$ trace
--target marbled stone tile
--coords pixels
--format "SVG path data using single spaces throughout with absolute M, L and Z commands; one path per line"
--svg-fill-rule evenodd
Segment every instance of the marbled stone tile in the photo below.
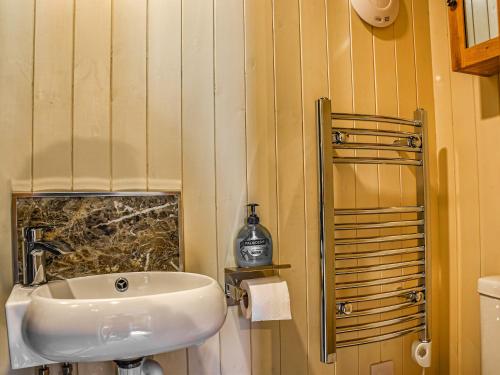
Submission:
M 180 193 L 172 193 L 161 195 L 147 195 L 141 196 L 139 192 L 137 196 L 80 196 L 76 195 L 60 197 L 49 196 L 43 197 L 16 197 L 16 215 L 18 239 L 18 267 L 22 281 L 22 242 L 21 232 L 23 227 L 32 226 L 49 226 L 54 229 L 46 232 L 44 240 L 63 241 L 75 251 L 70 254 L 56 257 L 47 254 L 47 280 L 62 279 L 106 273 L 141 271 L 176 271 L 182 266 L 180 258 L 181 236 L 179 212 Z

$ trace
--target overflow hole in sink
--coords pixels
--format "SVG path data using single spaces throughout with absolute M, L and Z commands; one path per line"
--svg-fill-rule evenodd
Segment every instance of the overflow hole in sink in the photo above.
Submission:
M 125 292 L 128 288 L 129 283 L 127 279 L 122 277 L 120 277 L 116 279 L 115 283 L 115 287 L 118 292 Z

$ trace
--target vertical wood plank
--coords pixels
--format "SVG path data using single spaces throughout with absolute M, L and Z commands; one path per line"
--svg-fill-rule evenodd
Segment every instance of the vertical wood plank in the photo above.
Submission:
M 148 0 L 148 54 L 147 59 L 148 105 L 147 109 L 148 127 L 147 135 L 148 149 L 148 190 L 179 190 L 181 186 L 181 55 L 181 0 Z
M 427 109 L 428 121 L 428 138 L 429 158 L 428 162 L 429 172 L 430 206 L 430 221 L 429 225 L 432 230 L 430 234 L 431 248 L 431 259 L 433 263 L 431 279 L 433 281 L 431 291 L 432 298 L 431 315 L 431 330 L 432 338 L 437 349 L 433 349 L 432 366 L 429 373 L 438 375 L 439 353 L 439 320 L 432 317 L 439 317 L 440 288 L 435 280 L 439 280 L 440 274 L 438 266 L 440 262 L 439 236 L 435 226 L 438 221 L 437 179 L 431 176 L 437 176 L 436 130 L 433 89 L 433 75 L 431 59 L 429 59 L 429 53 L 431 42 L 429 19 L 429 0 L 423 1 L 413 1 L 414 27 L 417 94 L 417 106 Z M 476 287 L 477 279 L 470 270 L 480 266 L 480 261 L 473 265 L 466 262 L 465 272 L 470 278 L 469 290 L 476 296 Z M 468 329 L 465 337 L 479 340 L 479 330 L 472 325 Z M 479 367 L 476 360 L 463 373 L 474 373 Z M 463 249 L 479 248 L 479 232 L 473 246 L 467 246 Z M 478 303 L 472 306 L 472 317 L 478 317 Z M 478 203 L 476 200 L 476 208 L 472 208 L 471 217 L 479 219 L 476 211 Z M 471 188 L 477 189 L 470 196 L 478 197 L 477 185 L 470 184 Z M 470 232 L 471 228 L 470 224 L 463 227 L 462 233 Z M 468 156 L 473 164 L 477 157 L 476 153 L 476 158 Z M 476 144 L 469 136 L 468 142 Z M 467 301 L 473 302 L 469 295 Z M 478 344 L 475 348 L 479 348 L 479 341 L 474 341 Z M 467 255 L 473 254 L 466 250 Z M 477 164 L 475 170 L 477 171 Z
M 458 368 L 460 372 L 469 373 L 480 367 L 479 297 L 477 293 L 477 280 L 481 274 L 480 256 L 476 255 L 481 253 L 480 242 L 479 210 L 477 173 L 478 167 L 476 144 L 476 132 L 469 130 L 470 123 L 475 128 L 475 109 L 470 100 L 470 93 L 474 91 L 474 81 L 472 77 L 452 73 L 451 82 L 453 93 L 452 101 L 454 109 L 454 115 L 453 120 L 455 132 L 455 165 L 457 196 L 457 272 L 455 280 L 457 284 L 458 334 L 456 346 L 458 353 Z
M 76 0 L 75 6 L 74 88 L 73 107 L 73 189 L 78 190 L 109 190 L 111 185 L 110 134 L 110 74 L 111 52 L 111 0 L 92 0 L 88 1 Z
M 41 0 L 36 3 L 36 17 L 34 71 L 34 108 L 33 131 L 33 190 L 70 190 L 72 186 L 72 93 L 73 71 L 73 0 Z
M 215 0 L 214 20 L 215 28 L 214 40 L 215 68 L 215 141 L 217 225 L 218 270 L 219 282 L 224 284 L 224 266 L 235 266 L 234 253 L 234 241 L 246 215 L 245 205 L 247 201 L 245 120 L 245 80 L 243 0 Z M 241 315 L 239 306 L 229 308 L 225 323 L 220 333 L 221 347 L 221 374 L 251 374 L 250 322 Z
M 216 223 L 216 214 L 214 120 L 214 45 L 213 22 L 214 18 L 212 1 L 195 0 L 197 1 L 183 1 L 182 16 L 182 68 L 183 74 L 182 97 L 182 140 L 184 209 L 186 269 L 191 272 L 197 272 L 217 278 L 218 269 Z M 198 347 L 190 348 L 188 352 L 189 372 L 193 374 L 220 374 L 220 357 L 219 338 L 217 334 Z
M 312 374 L 327 374 L 331 372 L 333 366 L 324 364 L 319 361 L 320 355 L 320 292 L 320 274 L 319 233 L 318 181 L 317 146 L 318 142 L 315 103 L 319 97 L 328 97 L 329 91 L 327 40 L 326 17 L 326 5 L 324 0 L 300 0 L 300 9 L 301 50 L 302 62 L 301 70 L 302 80 L 303 132 L 304 156 L 304 178 L 306 221 L 305 225 L 306 229 L 307 299 L 308 339 L 308 372 Z
M 182 113 L 181 96 L 181 59 L 182 51 L 181 42 L 182 23 L 181 25 L 182 5 L 181 0 L 148 0 L 147 49 L 147 149 L 148 179 L 147 184 L 148 190 L 179 190 L 181 186 L 182 163 L 181 144 Z M 175 375 L 187 374 L 187 349 L 153 356 L 166 370 Z
M 363 22 L 351 6 L 351 25 L 353 77 L 354 111 L 358 113 L 372 113 L 376 112 L 374 65 L 372 28 Z M 357 181 L 356 186 L 356 207 L 376 207 L 380 205 L 379 198 L 379 178 L 377 165 L 357 165 L 355 168 Z M 380 343 L 366 344 L 359 347 L 359 363 L 358 374 L 369 374 L 370 364 L 380 361 Z M 355 127 L 376 128 L 376 124 L 357 122 Z M 379 292 L 379 288 L 365 288 L 358 292 L 362 294 Z M 371 151 L 358 151 L 356 156 L 377 156 Z M 379 261 L 376 259 L 367 261 L 363 260 L 357 262 L 361 265 L 374 264 Z M 378 247 L 368 246 L 358 246 L 358 250 L 376 250 Z M 380 274 L 368 274 L 361 276 L 367 278 L 380 277 Z M 373 304 L 366 304 L 359 308 L 377 307 L 377 303 Z M 367 230 L 365 235 L 378 235 L 378 230 L 370 234 Z M 367 217 L 363 220 L 377 220 L 377 217 Z M 365 318 L 358 318 L 360 323 L 365 322 Z M 377 330 L 372 332 L 377 335 Z
M 271 0 L 262 1 L 244 1 L 245 23 L 245 54 L 246 96 L 247 172 L 248 201 L 260 203 L 259 212 L 262 223 L 270 230 L 273 240 L 273 259 L 276 263 L 279 259 L 279 239 L 277 233 L 277 192 L 275 115 L 274 92 L 275 83 L 273 69 L 274 65 L 273 50 L 273 9 Z M 251 326 L 251 339 L 252 373 L 256 375 L 261 374 L 280 374 L 280 335 L 278 322 L 253 322 Z
M 328 38 L 330 81 L 330 93 L 332 101 L 332 110 L 339 112 L 353 112 L 353 77 L 351 56 L 352 50 L 351 35 L 350 0 L 329 0 L 327 4 L 328 8 Z M 334 207 L 339 208 L 349 208 L 356 207 L 356 177 L 354 168 L 349 165 L 335 165 L 334 170 Z M 350 347 L 337 350 L 336 373 L 341 375 L 348 374 L 358 374 L 358 362 L 359 352 L 358 347 Z M 338 126 L 352 126 L 352 123 L 344 124 L 339 123 Z M 353 156 L 353 152 L 347 151 L 351 156 Z M 351 251 L 356 251 L 354 245 Z M 352 324 L 357 323 L 354 318 Z
M 377 114 L 398 116 L 398 95 L 397 76 L 395 30 L 395 24 L 384 28 L 374 28 L 374 55 L 376 108 Z M 403 192 L 401 177 L 401 167 L 394 165 L 379 165 L 379 206 L 385 207 L 401 206 Z M 397 338 L 380 343 L 381 361 L 393 360 L 394 374 L 403 374 L 403 338 Z M 403 270 L 381 271 L 381 277 L 401 276 Z M 380 292 L 394 291 L 401 288 L 401 284 L 391 284 L 380 288 Z M 396 235 L 401 233 L 400 228 L 380 230 L 380 235 Z M 399 158 L 398 152 L 384 151 L 379 151 L 379 157 Z M 377 128 L 385 130 L 395 130 L 397 126 L 390 124 L 379 123 Z M 402 261 L 400 256 L 384 257 L 383 262 L 385 263 Z M 400 220 L 400 215 L 383 215 L 382 220 Z M 398 243 L 380 244 L 380 248 L 394 248 Z M 400 313 L 383 314 L 382 319 L 397 317 Z M 402 19 L 400 13 L 398 20 Z M 380 330 L 380 334 L 386 331 Z
M 498 124 L 500 119 L 498 76 L 474 78 L 474 92 L 476 112 L 476 122 L 478 165 L 480 215 L 481 265 L 481 276 L 495 275 L 500 273 L 500 259 L 495 242 L 498 226 L 497 211 L 500 206 L 500 200 L 497 193 L 497 189 L 500 184 L 500 177 L 494 170 L 498 165 L 496 161 L 500 159 L 500 151 L 494 144 L 499 134 Z
M 78 375 L 110 375 L 116 373 L 116 367 L 113 362 L 100 362 L 98 363 L 80 363 L 76 366 L 78 370 Z M 51 373 L 52 375 L 52 370 Z
M 158 362 L 163 369 L 164 373 L 171 375 L 188 375 L 187 349 L 180 350 L 154 355 L 153 359 Z
M 3 267 L 0 277 L 0 304 L 4 305 L 12 287 L 11 244 L 11 227 L 10 200 L 12 191 L 30 191 L 32 184 L 32 142 L 32 119 L 33 109 L 32 105 L 34 20 L 35 4 L 33 0 L 0 0 L 0 50 L 3 54 L 0 63 L 0 158 L 3 162 L 0 171 L 0 198 L 3 208 L 0 212 L 0 237 L 3 239 L 0 244 L 0 263 Z M 10 366 L 5 315 L 0 314 L 0 373 L 6 374 L 10 372 Z M 33 374 L 33 369 L 17 370 L 16 374 Z
M 440 252 L 438 263 L 434 262 L 442 276 L 438 279 L 434 278 L 435 285 L 439 288 L 440 298 L 438 316 L 434 315 L 434 319 L 437 323 L 439 341 L 437 346 L 440 354 L 438 373 L 458 373 L 457 342 L 458 319 L 457 292 L 456 276 L 457 266 L 457 213 L 455 172 L 454 168 L 456 164 L 455 159 L 454 133 L 451 80 L 451 70 L 449 55 L 448 24 L 441 21 L 446 18 L 448 10 L 444 3 L 437 2 L 429 2 L 432 57 L 432 65 L 434 76 L 434 94 L 436 110 L 436 139 L 436 146 L 439 160 L 438 167 L 439 185 L 438 189 L 439 199 L 438 205 L 439 213 L 439 246 Z
M 413 27 L 413 12 L 411 0 L 406 0 L 400 3 L 400 15 L 396 21 L 394 27 L 396 42 L 397 88 L 398 100 L 398 116 L 406 118 L 413 118 L 414 112 L 417 107 L 417 96 L 415 62 L 414 40 Z M 400 204 L 409 206 L 416 205 L 416 169 L 412 167 L 403 166 L 400 168 L 401 188 Z M 417 374 L 421 373 L 421 368 L 414 362 L 410 356 L 412 341 L 418 338 L 418 335 L 410 335 L 402 338 L 402 372 L 404 375 L 409 374 Z M 415 259 L 415 255 L 406 255 L 401 257 L 401 260 L 405 261 Z M 413 127 L 400 126 L 402 131 L 415 131 Z M 403 274 L 416 272 L 416 269 L 403 270 Z M 415 285 L 415 283 L 403 283 L 402 287 L 410 287 Z M 405 246 L 411 246 L 414 244 L 406 241 Z M 414 232 L 414 228 L 408 228 L 408 233 Z M 403 214 L 400 218 L 404 219 L 406 218 Z M 414 216 L 408 215 L 408 218 L 414 218 Z M 407 309 L 406 314 L 412 311 Z
M 274 31 L 276 120 L 278 199 L 278 235 L 280 243 L 279 263 L 291 264 L 292 269 L 281 272 L 282 278 L 287 281 L 290 293 L 292 314 L 293 320 L 280 322 L 281 346 L 281 357 L 286 360 L 281 361 L 281 372 L 288 374 L 307 374 L 307 296 L 305 238 L 305 211 L 304 172 L 302 119 L 301 56 L 300 51 L 299 2 L 295 1 L 274 0 Z
M 112 168 L 112 190 L 143 190 L 147 187 L 146 124 L 146 80 L 147 0 L 121 0 L 113 2 L 112 49 Z

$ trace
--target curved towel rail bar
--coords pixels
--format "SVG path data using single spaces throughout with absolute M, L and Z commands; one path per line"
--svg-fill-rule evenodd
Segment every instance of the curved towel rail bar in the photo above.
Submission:
M 336 252 L 335 260 L 361 259 L 388 256 L 418 253 L 424 252 L 425 250 L 424 246 L 420 246 L 418 247 L 413 247 L 393 249 L 381 250 L 372 251 L 354 252 Z
M 407 302 L 391 305 L 369 309 L 355 310 L 348 315 L 337 314 L 336 319 L 344 319 L 355 318 L 357 317 L 374 315 L 403 310 L 416 307 L 419 308 L 425 304 L 425 300 L 415 303 L 413 302 Z
M 369 208 L 360 208 L 338 209 L 334 209 L 334 213 L 336 216 L 341 215 L 362 215 L 367 214 L 371 215 L 378 214 L 385 214 L 408 213 L 420 213 L 424 211 L 424 206 L 402 206 L 400 207 L 391 207 Z
M 351 274 L 364 273 L 378 271 L 390 270 L 402 268 L 406 268 L 416 266 L 424 266 L 426 261 L 422 259 L 420 260 L 408 261 L 404 262 L 390 263 L 377 265 L 373 265 L 354 267 L 341 267 L 336 268 L 336 275 L 346 275 Z
M 416 226 L 420 226 L 424 225 L 424 220 L 423 219 L 419 220 L 414 220 L 392 221 L 381 222 L 361 223 L 343 223 L 335 225 L 335 231 L 344 230 L 360 230 L 367 229 L 386 228 L 407 227 Z
M 319 229 L 321 286 L 321 362 L 335 363 L 337 348 L 372 343 L 419 332 L 421 340 L 430 341 L 430 307 L 432 298 L 430 284 L 430 254 L 431 248 L 430 235 L 429 190 L 427 186 L 428 160 L 426 113 L 421 109 L 415 110 L 413 119 L 353 113 L 332 113 L 330 99 L 322 98 L 317 101 L 316 109 L 318 130 Z M 395 171 L 410 170 L 415 176 L 415 188 L 410 188 L 408 198 L 415 199 L 415 206 L 376 207 L 368 208 L 335 208 L 333 176 L 334 170 L 337 178 L 342 178 L 342 168 L 332 168 L 332 164 L 349 164 L 353 169 L 357 164 L 394 165 Z M 356 127 L 332 120 L 386 123 L 395 125 L 380 129 L 371 129 L 367 126 Z M 369 335 L 367 331 L 374 328 L 382 331 L 377 335 L 362 337 L 362 333 Z M 369 315 L 369 322 L 348 319 Z M 345 334 L 357 332 L 359 337 L 346 339 Z M 364 259 L 371 260 L 369 265 L 357 261 Z M 354 170 L 355 176 L 362 172 L 360 168 Z M 367 157 L 363 150 L 373 150 Z M 371 301 L 379 301 L 376 307 L 372 305 Z M 397 316 L 383 316 L 392 312 Z M 353 153 L 345 150 L 361 151 Z
M 384 236 L 365 237 L 353 238 L 335 238 L 336 246 L 347 245 L 361 244 L 374 243 L 389 242 L 410 240 L 419 239 L 424 239 L 424 233 L 415 233 L 413 234 L 407 234 Z
M 357 121 L 378 122 L 382 122 L 420 127 L 422 126 L 422 122 L 418 120 L 412 120 L 389 116 L 373 115 L 362 114 L 350 113 L 338 113 L 331 113 L 331 120 L 346 120 Z
M 406 297 L 413 293 L 425 291 L 425 286 L 421 286 L 417 287 L 387 292 L 371 294 L 362 295 L 345 297 L 337 297 L 337 303 L 354 303 L 370 301 L 390 298 L 395 297 Z
M 348 340 L 338 341 L 337 343 L 337 347 L 340 348 L 354 346 L 371 343 L 389 340 L 395 338 L 407 335 L 408 334 L 420 332 L 425 330 L 425 324 L 420 324 L 418 326 L 386 334 L 374 336 L 370 336 L 365 338 L 359 339 Z
M 425 273 L 421 272 L 407 275 L 376 279 L 364 281 L 359 281 L 339 283 L 336 284 L 336 290 L 344 290 L 354 288 L 359 288 L 372 286 L 385 285 L 404 282 L 421 279 L 425 278 Z
M 333 164 L 381 164 L 396 165 L 400 165 L 423 166 L 422 160 L 403 158 L 388 158 L 380 157 L 376 158 L 362 157 L 341 157 L 333 156 Z
M 336 329 L 338 334 L 356 332 L 370 329 L 386 327 L 409 322 L 415 320 L 421 320 L 425 318 L 425 312 L 420 312 L 418 313 L 410 314 L 395 318 L 374 322 L 361 324 L 357 324 L 345 326 L 340 326 Z

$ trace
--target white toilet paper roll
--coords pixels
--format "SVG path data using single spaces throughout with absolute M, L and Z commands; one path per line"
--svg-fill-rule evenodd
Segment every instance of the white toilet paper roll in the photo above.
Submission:
M 286 281 L 282 281 L 278 276 L 272 277 L 250 279 L 242 281 L 240 287 L 247 292 L 247 296 L 241 300 L 240 305 L 244 317 L 253 321 L 282 320 L 291 320 L 290 299 Z
M 424 368 L 430 367 L 431 363 L 431 342 L 422 342 L 417 340 L 412 343 L 412 357 L 415 362 L 419 365 Z

